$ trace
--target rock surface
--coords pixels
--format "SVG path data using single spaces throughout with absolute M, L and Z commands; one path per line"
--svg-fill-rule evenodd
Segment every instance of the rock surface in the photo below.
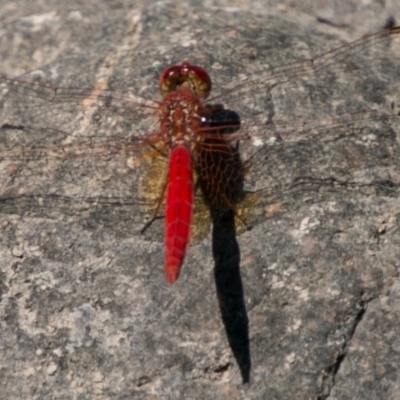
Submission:
M 235 237 L 228 217 L 215 216 L 213 233 L 190 248 L 179 283 L 169 287 L 164 280 L 160 221 L 144 236 L 138 232 L 149 215 L 134 199 L 140 199 L 132 169 L 126 166 L 126 157 L 103 159 L 76 159 L 65 163 L 40 157 L 26 164 L 0 160 L 0 295 L 0 397 L 10 399 L 360 399 L 397 399 L 400 392 L 399 262 L 400 256 L 400 122 L 394 116 L 399 103 L 400 37 L 390 47 L 376 46 L 376 52 L 361 52 L 345 64 L 347 69 L 336 67 L 322 77 L 289 81 L 284 88 L 261 83 L 254 95 L 244 99 L 227 96 L 227 107 L 240 112 L 246 130 L 246 117 L 252 113 L 256 121 L 305 120 L 377 110 L 382 119 L 366 118 L 302 136 L 293 134 L 259 148 L 249 168 L 247 190 L 259 190 L 245 205 L 259 209 L 249 220 L 254 228 Z M 107 8 L 96 1 L 59 7 L 56 2 L 5 2 L 0 13 L 0 73 L 10 77 L 79 88 L 102 85 L 158 99 L 157 77 L 166 66 L 188 59 L 210 70 L 216 94 L 236 84 L 235 77 L 270 69 L 322 53 L 382 28 L 390 16 L 390 9 L 380 10 L 376 1 L 357 9 L 357 1 L 337 10 L 323 7 L 323 3 L 297 10 L 289 2 L 266 6 L 266 2 L 231 2 L 199 5 L 138 2 L 109 2 Z M 55 112 L 45 129 L 32 130 L 30 139 L 20 135 L 21 140 L 56 145 L 64 130 L 79 129 L 89 135 L 107 136 L 76 119 L 57 119 Z M 116 136 L 154 129 L 132 112 L 126 125 L 114 126 Z M 124 204 L 105 200 L 112 194 Z M 96 204 L 78 199 L 98 198 Z

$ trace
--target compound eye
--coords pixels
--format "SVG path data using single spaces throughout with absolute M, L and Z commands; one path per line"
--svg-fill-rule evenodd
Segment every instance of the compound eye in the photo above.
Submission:
M 209 75 L 203 68 L 185 62 L 180 65 L 170 67 L 164 71 L 161 75 L 159 83 L 161 93 L 164 97 L 168 94 L 178 90 L 188 88 L 201 99 L 207 98 L 211 91 L 212 84 Z

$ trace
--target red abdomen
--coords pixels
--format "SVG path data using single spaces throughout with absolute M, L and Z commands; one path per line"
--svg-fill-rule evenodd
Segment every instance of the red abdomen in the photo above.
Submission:
M 171 151 L 169 163 L 168 182 L 166 198 L 165 227 L 165 268 L 166 278 L 169 283 L 174 283 L 178 278 L 183 263 L 190 237 L 190 232 L 193 210 L 194 194 L 192 164 L 192 157 L 188 148 L 183 145 L 179 145 Z

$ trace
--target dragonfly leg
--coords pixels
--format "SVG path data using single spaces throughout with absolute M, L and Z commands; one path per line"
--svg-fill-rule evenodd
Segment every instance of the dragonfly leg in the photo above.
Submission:
M 164 218 L 164 215 L 158 215 L 166 190 L 168 182 L 168 181 L 169 180 L 165 179 L 162 190 L 155 209 L 153 215 L 149 221 L 145 223 L 143 227 L 140 232 L 142 234 L 150 227 L 155 220 L 159 219 Z

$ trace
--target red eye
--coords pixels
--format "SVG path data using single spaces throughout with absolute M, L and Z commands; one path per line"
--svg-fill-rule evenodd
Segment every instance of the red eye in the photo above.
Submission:
M 173 66 L 165 70 L 160 77 L 160 90 L 163 96 L 165 96 L 170 93 L 188 86 L 190 90 L 200 98 L 204 99 L 209 95 L 212 85 L 211 80 L 207 72 L 202 68 L 191 64 L 187 62 L 185 62 L 180 65 Z

